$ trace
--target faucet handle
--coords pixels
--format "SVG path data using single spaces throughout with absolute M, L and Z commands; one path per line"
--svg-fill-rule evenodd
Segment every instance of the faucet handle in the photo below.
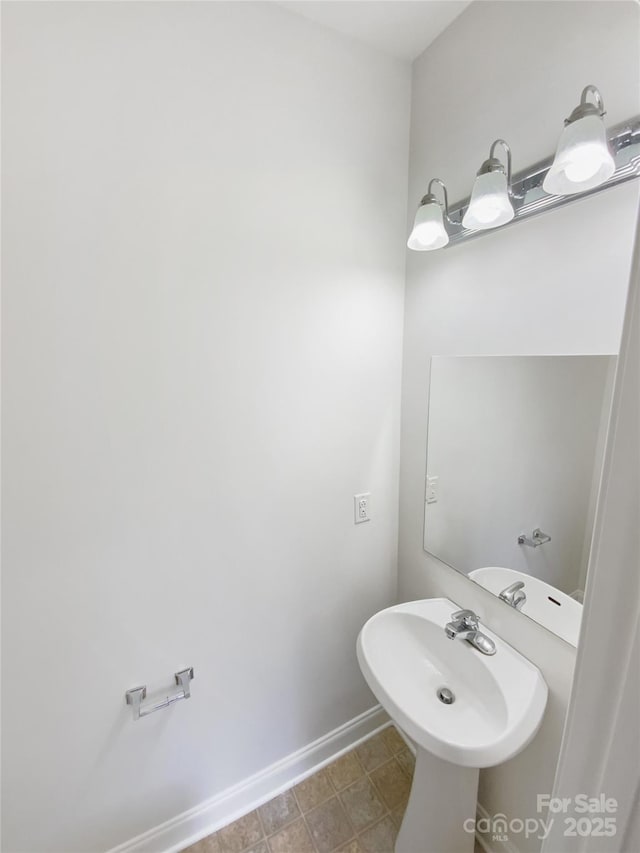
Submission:
M 478 616 L 473 611 L 466 609 L 458 611 L 454 612 L 451 617 L 452 621 L 459 622 L 469 629 L 478 629 Z

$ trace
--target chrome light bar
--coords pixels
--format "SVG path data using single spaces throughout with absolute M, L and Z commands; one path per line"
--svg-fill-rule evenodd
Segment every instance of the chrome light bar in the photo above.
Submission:
M 609 188 L 640 177 L 640 116 L 636 116 L 631 119 L 613 127 L 606 133 L 615 160 L 616 168 L 612 176 L 604 183 L 592 189 L 573 195 L 548 195 L 542 188 L 543 181 L 554 160 L 553 155 L 514 175 L 512 182 L 512 201 L 515 212 L 514 219 L 495 230 L 500 230 L 545 211 L 562 206 Z M 461 223 L 471 201 L 469 197 L 451 206 L 447 227 L 449 238 L 448 248 L 487 233 L 486 231 L 465 229 Z

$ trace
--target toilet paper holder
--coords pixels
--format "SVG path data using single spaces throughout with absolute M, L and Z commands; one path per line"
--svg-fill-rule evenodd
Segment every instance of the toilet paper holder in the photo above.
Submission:
M 143 705 L 143 701 L 146 697 L 147 693 L 146 685 L 127 690 L 125 694 L 126 704 L 132 706 L 134 720 L 144 717 L 184 699 L 188 699 L 191 695 L 190 688 L 190 683 L 194 676 L 194 668 L 190 667 L 175 673 L 174 676 L 176 684 L 181 688 L 177 693 L 169 695 L 165 698 L 149 705 Z

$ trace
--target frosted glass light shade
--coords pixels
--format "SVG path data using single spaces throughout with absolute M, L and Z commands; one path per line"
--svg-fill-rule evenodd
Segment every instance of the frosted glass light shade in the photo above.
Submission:
M 497 227 L 511 221 L 515 215 L 508 192 L 507 175 L 501 171 L 492 171 L 479 174 L 475 181 L 469 205 L 462 222 L 464 228 L 475 230 L 482 230 Z
M 605 127 L 601 118 L 596 115 L 588 115 L 567 125 L 561 136 L 553 163 L 544 180 L 543 188 L 546 193 L 557 195 L 568 195 L 582 192 L 596 187 L 605 182 L 615 172 L 615 163 L 607 142 Z
M 442 208 L 438 202 L 432 202 L 421 205 L 418 209 L 415 218 L 413 229 L 407 243 L 409 249 L 420 251 L 429 251 L 444 247 L 449 241 L 449 236 L 444 225 Z

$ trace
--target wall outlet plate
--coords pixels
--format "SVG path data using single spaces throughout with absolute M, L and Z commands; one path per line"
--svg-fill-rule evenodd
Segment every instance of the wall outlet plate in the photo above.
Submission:
M 370 521 L 370 493 L 363 493 L 354 495 L 354 523 L 358 524 Z

